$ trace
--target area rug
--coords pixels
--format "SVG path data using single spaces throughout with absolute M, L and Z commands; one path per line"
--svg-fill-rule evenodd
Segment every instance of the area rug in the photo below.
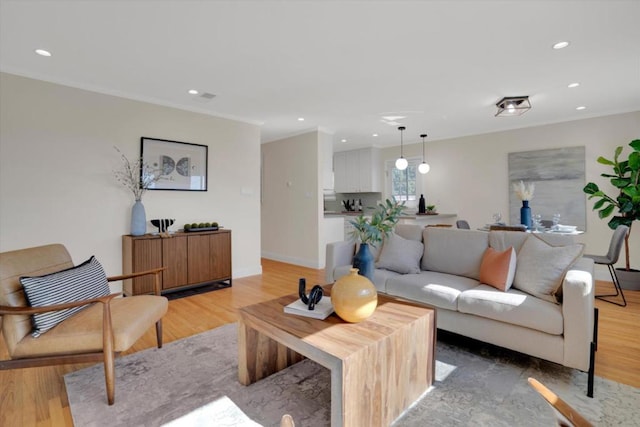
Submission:
M 237 324 L 229 324 L 219 328 L 167 344 L 161 349 L 148 349 L 116 360 L 116 393 L 114 406 L 107 406 L 102 364 L 67 374 L 64 379 L 75 426 L 161 426 L 169 423 L 173 426 L 220 426 L 249 425 L 278 426 L 282 415 L 289 412 L 299 426 L 330 426 L 330 372 L 308 359 L 249 386 L 242 386 L 237 379 Z M 454 335 L 439 333 L 436 358 L 436 380 L 430 390 L 395 422 L 395 426 L 431 426 L 454 425 L 503 426 L 553 426 L 552 409 L 528 386 L 527 377 L 534 377 L 549 387 L 596 425 L 640 425 L 640 389 L 596 377 L 594 399 L 586 397 L 587 374 L 548 362 Z

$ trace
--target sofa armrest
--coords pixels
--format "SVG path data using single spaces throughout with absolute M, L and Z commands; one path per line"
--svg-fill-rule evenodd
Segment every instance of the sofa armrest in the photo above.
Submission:
M 593 278 L 594 266 L 593 260 L 586 258 L 580 258 L 566 274 L 562 284 L 563 302 L 562 307 L 564 323 L 564 365 L 585 371 L 589 370 L 590 344 L 593 340 L 594 322 L 594 303 L 595 283 Z
M 331 283 L 335 282 L 334 275 L 335 268 L 340 266 L 351 265 L 353 257 L 355 253 L 355 243 L 350 241 L 341 241 L 337 242 L 328 243 L 326 247 L 325 276 L 325 283 Z

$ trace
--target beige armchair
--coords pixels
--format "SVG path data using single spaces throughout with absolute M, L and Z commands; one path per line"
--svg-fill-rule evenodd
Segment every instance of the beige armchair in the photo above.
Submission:
M 155 295 L 142 295 L 124 298 L 116 298 L 119 293 L 76 302 L 40 307 L 29 307 L 20 279 L 24 276 L 40 276 L 73 267 L 71 258 L 65 247 L 61 243 L 0 253 L 0 310 L 2 333 L 11 360 L 0 360 L 1 370 L 73 363 L 104 362 L 108 403 L 113 405 L 115 392 L 114 373 L 114 359 L 119 353 L 128 349 L 155 323 L 158 348 L 162 347 L 162 318 L 168 309 L 168 300 L 160 295 L 160 275 L 164 267 L 129 275 L 109 277 L 108 282 L 146 275 L 155 275 Z M 33 337 L 31 318 L 33 314 L 66 309 L 84 305 L 88 307 L 74 314 L 37 338 Z

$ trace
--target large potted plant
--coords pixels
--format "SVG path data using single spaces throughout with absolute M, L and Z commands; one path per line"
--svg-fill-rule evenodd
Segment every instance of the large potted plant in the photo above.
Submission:
M 369 219 L 362 214 L 350 222 L 353 227 L 351 234 L 360 244 L 359 250 L 354 257 L 353 263 L 353 267 L 359 269 L 359 273 L 373 281 L 374 261 L 369 245 L 374 246 L 382 242 L 383 238 L 391 232 L 397 223 L 404 208 L 404 202 L 400 203 L 393 198 L 393 200 L 386 199 L 384 203 L 379 204 L 376 210 Z
M 623 147 L 619 146 L 615 150 L 613 161 L 603 157 L 598 157 L 597 162 L 612 167 L 613 173 L 604 173 L 600 175 L 609 179 L 611 184 L 618 190 L 619 194 L 612 196 L 606 194 L 594 183 L 590 182 L 582 190 L 589 195 L 589 199 L 597 198 L 592 210 L 598 210 L 598 214 L 601 219 L 607 218 L 614 214 L 608 222 L 609 227 L 614 230 L 620 225 L 627 225 L 630 229 L 625 239 L 625 269 L 617 269 L 621 288 L 640 290 L 640 270 L 630 268 L 630 247 L 629 242 L 631 227 L 635 221 L 640 221 L 640 139 L 635 139 L 629 145 L 632 149 L 631 153 L 625 158 L 621 158 Z

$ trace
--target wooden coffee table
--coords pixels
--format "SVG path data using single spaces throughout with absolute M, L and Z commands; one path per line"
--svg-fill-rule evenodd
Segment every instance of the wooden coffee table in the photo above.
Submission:
M 283 307 L 297 299 L 297 295 L 291 295 L 239 309 L 239 379 L 242 384 L 248 385 L 296 363 L 306 357 L 329 369 L 331 373 L 331 426 L 388 426 L 428 389 L 434 379 L 436 329 L 436 313 L 434 309 L 378 294 L 378 308 L 371 317 L 360 323 L 348 324 L 334 314 L 323 321 L 284 313 Z

